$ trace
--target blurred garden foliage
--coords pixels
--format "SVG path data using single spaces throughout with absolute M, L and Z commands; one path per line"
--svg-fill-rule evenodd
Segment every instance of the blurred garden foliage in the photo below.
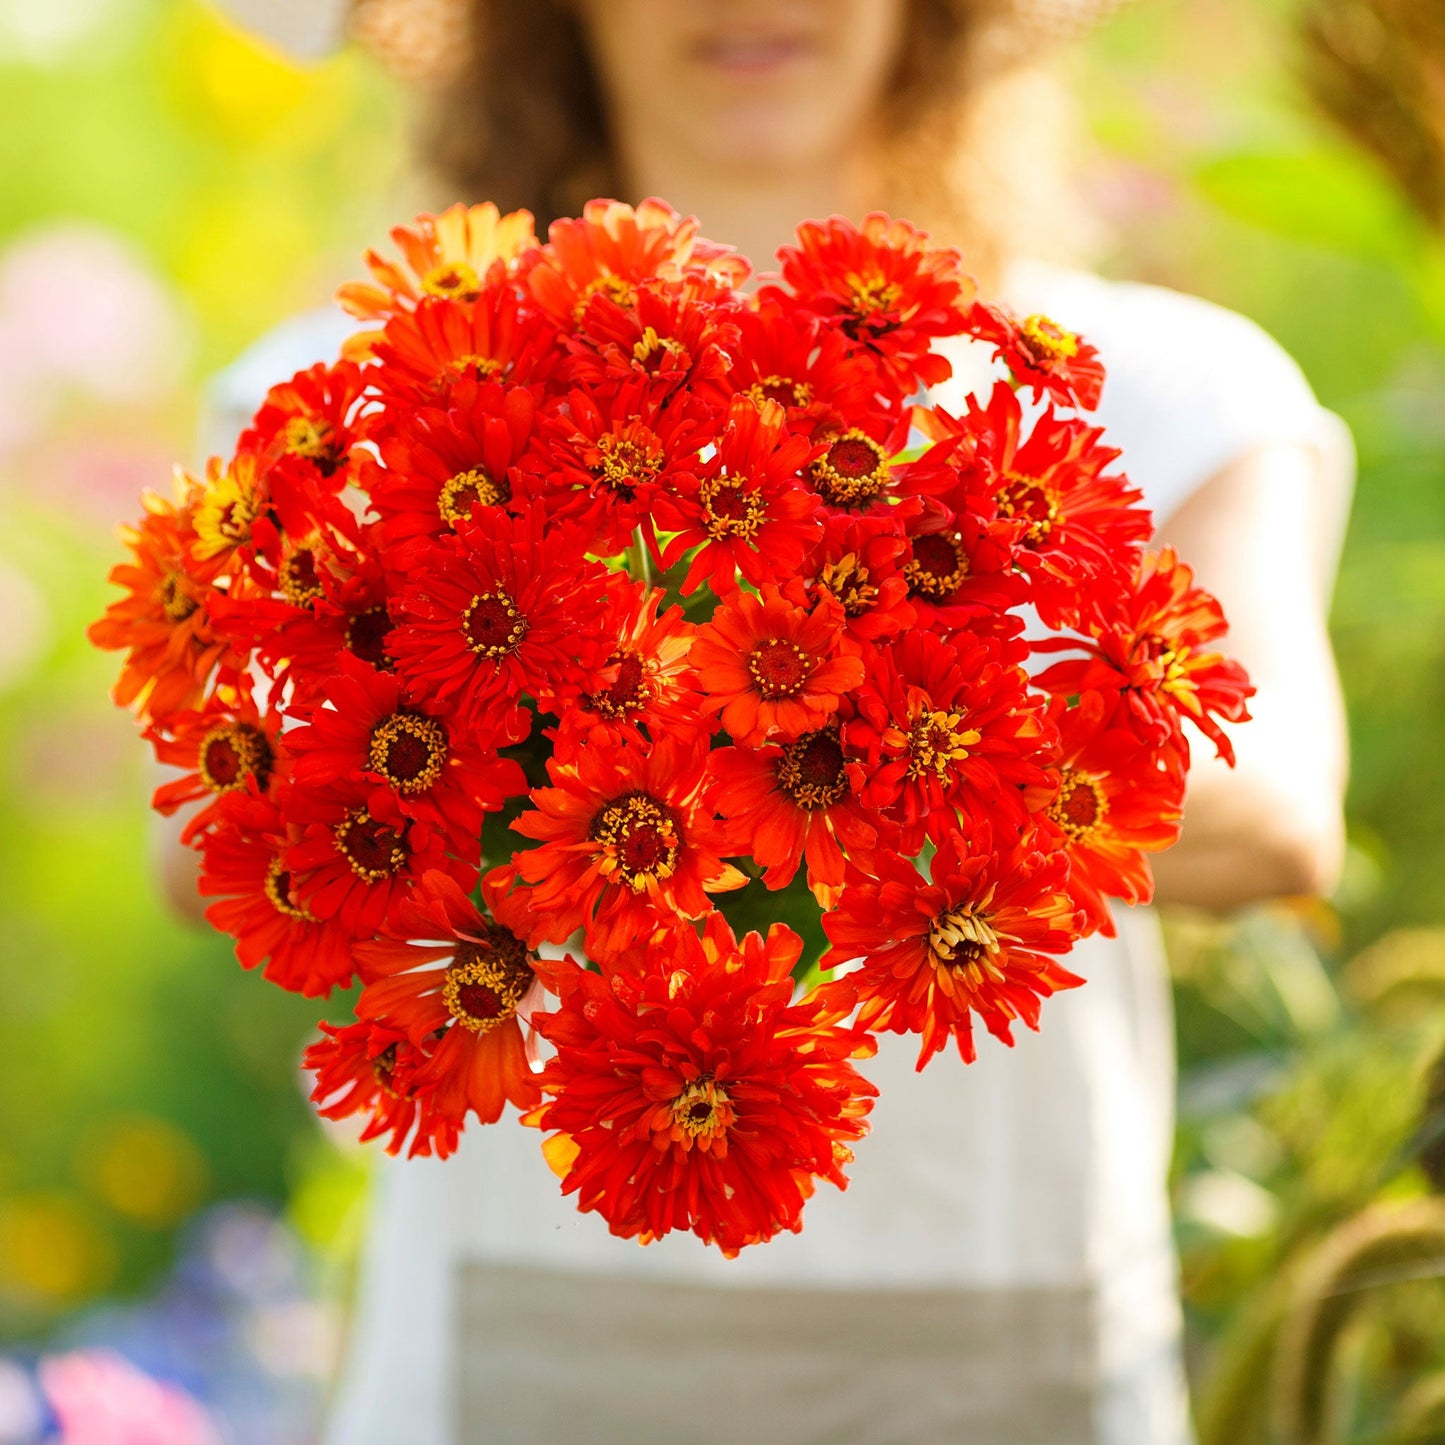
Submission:
M 354 54 L 303 71 L 277 60 L 193 0 L 0 0 L 0 1012 L 0 1337 L 14 1342 L 63 1337 L 96 1301 L 150 1288 L 187 1220 L 204 1204 L 243 1195 L 277 1202 L 324 1255 L 355 1196 L 355 1170 L 324 1143 L 301 1102 L 294 1063 L 312 1011 L 238 970 L 224 945 L 168 918 L 149 868 L 143 748 L 105 698 L 115 662 L 88 649 L 81 629 L 104 606 L 114 520 L 131 515 L 141 486 L 165 487 L 172 458 L 193 460 L 197 397 L 205 375 L 284 315 L 319 304 L 387 225 L 412 209 L 399 100 L 374 68 Z M 1354 741 L 1350 866 L 1334 904 L 1266 909 L 1224 924 L 1192 916 L 1172 920 L 1181 1071 L 1177 1212 L 1204 1443 L 1445 1440 L 1445 1228 L 1439 1196 L 1445 1175 L 1445 647 L 1445 243 L 1341 105 L 1319 110 L 1319 13 L 1381 8 L 1347 0 L 1137 0 L 1070 62 L 1093 145 L 1086 178 L 1112 238 L 1102 268 L 1198 293 L 1255 317 L 1299 359 L 1321 398 L 1351 424 L 1361 473 L 1333 616 Z

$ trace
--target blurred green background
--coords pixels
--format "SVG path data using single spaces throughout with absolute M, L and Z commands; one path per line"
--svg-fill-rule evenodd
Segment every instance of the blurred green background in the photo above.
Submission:
M 283 316 L 320 304 L 388 225 L 409 213 L 401 100 L 377 67 L 354 53 L 298 69 L 236 32 L 195 0 L 0 0 L 0 1300 L 0 1345 L 23 1362 L 37 1346 L 104 1337 L 126 1345 L 139 1303 L 182 1280 L 203 1223 L 238 1199 L 294 1246 L 288 1310 L 306 1350 L 242 1341 L 269 1371 L 301 1380 L 256 1439 L 303 1439 L 336 1348 L 338 1295 L 356 1237 L 365 1166 L 326 1140 L 303 1106 L 295 1061 L 316 1010 L 241 973 L 224 945 L 169 918 L 152 875 L 144 798 L 151 781 L 132 724 L 106 701 L 115 659 L 90 651 L 81 631 L 105 606 L 115 524 L 194 447 L 203 378 Z M 1137 0 L 1069 61 L 1090 139 L 1086 180 L 1107 231 L 1103 270 L 1196 292 L 1255 317 L 1298 358 L 1321 398 L 1354 428 L 1362 470 L 1332 621 L 1355 740 L 1349 866 L 1337 899 L 1219 920 L 1171 919 L 1181 1066 L 1176 1195 L 1198 1413 L 1205 1442 L 1445 1440 L 1445 1220 L 1435 1193 L 1445 1185 L 1445 1016 L 1445 432 L 1445 249 L 1416 166 L 1413 200 L 1359 138 L 1371 130 L 1368 88 L 1328 120 L 1303 83 L 1325 44 L 1387 72 L 1396 2 Z M 1445 147 L 1445 43 L 1434 58 L 1434 134 Z M 25 1438 L 5 1420 L 8 1375 L 0 1368 L 0 1441 Z

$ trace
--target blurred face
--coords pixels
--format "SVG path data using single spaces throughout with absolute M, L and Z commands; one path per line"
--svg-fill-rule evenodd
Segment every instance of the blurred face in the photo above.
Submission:
M 623 153 L 636 152 L 639 127 L 702 166 L 768 169 L 830 163 L 870 134 L 898 57 L 909 0 L 573 0 L 588 36 L 599 79 Z

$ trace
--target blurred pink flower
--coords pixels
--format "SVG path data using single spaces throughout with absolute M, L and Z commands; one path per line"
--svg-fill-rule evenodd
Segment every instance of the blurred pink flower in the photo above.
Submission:
M 41 1360 L 38 1372 L 42 1389 L 61 1427 L 59 1445 L 221 1445 L 221 1438 L 205 1411 L 184 1389 L 152 1379 L 118 1355 L 106 1350 L 76 1352 Z
M 34 437 L 66 394 L 77 392 L 98 403 L 123 404 L 153 400 L 175 386 L 183 376 L 190 348 L 189 330 L 177 300 L 158 277 L 121 237 L 93 225 L 77 222 L 54 224 L 28 232 L 0 255 L 0 453 Z

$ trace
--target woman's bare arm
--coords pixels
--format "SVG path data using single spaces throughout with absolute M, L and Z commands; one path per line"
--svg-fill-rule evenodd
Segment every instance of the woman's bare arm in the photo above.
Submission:
M 1348 754 L 1343 701 L 1326 628 L 1327 601 L 1347 498 L 1331 495 L 1319 454 L 1304 445 L 1278 445 L 1259 449 L 1219 472 L 1164 522 L 1157 541 L 1175 545 L 1203 585 L 1218 595 L 1231 626 L 1225 648 L 1246 666 L 1258 690 L 1250 705 L 1254 720 L 1230 729 L 1239 762 L 1233 771 L 1212 758 L 1212 746 L 1196 735 L 1181 843 L 1155 859 L 1158 899 L 1224 910 L 1269 897 L 1329 892 L 1337 878 L 1344 848 L 1343 803 Z

